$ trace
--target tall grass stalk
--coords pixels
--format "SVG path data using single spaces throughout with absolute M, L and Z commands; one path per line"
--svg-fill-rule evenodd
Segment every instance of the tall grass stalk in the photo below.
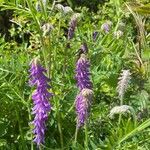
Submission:
M 127 134 L 121 139 L 119 140 L 118 144 L 120 144 L 129 138 L 138 133 L 146 128 L 150 126 L 150 119 L 147 119 L 147 120 L 133 130 Z
M 28 116 L 30 122 L 32 119 L 31 114 L 30 107 L 29 105 L 27 109 L 28 111 Z M 31 141 L 31 150 L 33 150 L 34 149 L 32 140 Z M 31 131 L 31 139 L 34 139 L 33 138 L 33 133 Z

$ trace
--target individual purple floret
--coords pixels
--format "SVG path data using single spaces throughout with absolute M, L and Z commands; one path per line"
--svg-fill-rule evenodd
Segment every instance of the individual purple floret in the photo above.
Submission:
M 82 89 L 82 91 L 77 95 L 75 103 L 76 105 L 77 121 L 77 127 L 80 127 L 84 125 L 87 119 L 89 114 L 89 110 L 91 103 L 93 95 L 93 91 L 90 89 L 84 88 L 86 89 Z
M 90 88 L 92 88 L 92 84 L 90 80 L 90 74 L 89 70 L 90 64 L 88 59 L 87 59 L 85 54 L 81 54 L 79 59 L 78 60 L 76 64 L 76 74 L 77 86 L 79 87 L 80 91 L 84 88 L 92 89 Z
M 34 59 L 31 63 L 30 76 L 30 80 L 29 82 L 31 86 L 36 86 L 36 90 L 33 92 L 32 97 L 34 105 L 34 106 L 32 109 L 32 114 L 36 115 L 35 116 L 33 123 L 34 124 L 34 128 L 33 133 L 35 134 L 35 138 L 34 141 L 38 146 L 42 143 L 44 143 L 44 139 L 46 127 L 45 121 L 48 119 L 48 113 L 51 109 L 51 104 L 50 106 L 49 100 L 52 96 L 52 93 L 49 93 L 48 90 L 50 87 L 48 84 L 49 79 L 43 74 L 47 72 L 46 71 L 38 62 L 37 59 Z

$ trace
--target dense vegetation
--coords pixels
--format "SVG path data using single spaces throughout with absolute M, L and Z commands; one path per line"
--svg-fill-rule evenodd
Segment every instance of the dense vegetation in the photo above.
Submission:
M 150 150 L 150 17 L 150 5 L 147 0 L 130 1 L 118 0 L 95 0 L 91 1 L 85 0 L 50 1 L 42 0 L 0 0 L 0 100 L 0 149 L 17 150 L 39 149 L 48 150 L 52 149 L 77 150 Z M 51 80 L 47 83 L 52 87 L 47 91 L 54 95 L 48 100 L 52 106 L 51 110 L 48 114 L 48 120 L 46 121 L 45 140 L 38 148 L 36 144 L 33 140 L 35 136 L 33 132 L 34 126 L 33 122 L 35 115 L 31 110 L 34 106 L 32 94 L 36 87 L 29 84 L 31 77 L 31 66 L 36 57 L 38 63 L 48 71 L 44 75 Z M 91 65 L 87 69 L 87 81 L 91 85 L 90 89 L 93 96 L 88 107 L 88 116 L 85 120 L 84 124 L 79 127 L 77 126 L 76 99 L 77 94 L 81 93 L 80 84 L 77 86 L 79 78 L 76 74 L 81 70 L 78 67 L 79 59 L 86 54 L 86 61 Z

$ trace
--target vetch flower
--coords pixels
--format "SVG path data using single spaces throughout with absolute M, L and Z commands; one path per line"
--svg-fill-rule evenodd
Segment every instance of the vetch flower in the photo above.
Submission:
M 77 82 L 77 86 L 79 89 L 79 93 L 76 98 L 75 103 L 76 107 L 77 119 L 77 126 L 78 128 L 84 125 L 88 117 L 91 103 L 92 101 L 93 94 L 92 87 L 92 82 L 90 80 L 90 73 L 89 69 L 90 65 L 89 61 L 86 56 L 88 49 L 86 43 L 84 43 L 81 47 L 79 51 L 79 56 L 80 56 L 76 64 L 76 77 L 75 75 Z
M 77 23 L 77 19 L 75 18 L 76 19 L 72 19 L 69 24 L 68 34 L 68 38 L 69 40 L 73 38 L 75 30 Z
M 33 60 L 31 63 L 30 76 L 30 80 L 29 82 L 31 86 L 36 86 L 36 90 L 33 92 L 32 97 L 34 105 L 34 106 L 32 109 L 32 114 L 36 115 L 32 123 L 34 124 L 34 128 L 33 133 L 35 134 L 35 138 L 34 141 L 38 146 L 42 143 L 44 143 L 44 139 L 45 135 L 46 125 L 45 123 L 48 118 L 48 113 L 51 109 L 51 104 L 50 106 L 49 100 L 52 96 L 52 93 L 48 92 L 48 90 L 50 87 L 48 84 L 49 79 L 45 76 L 46 70 L 38 63 L 37 59 L 33 59 Z
M 90 70 L 89 66 L 90 68 L 90 63 L 85 54 L 81 54 L 79 59 L 78 60 L 76 64 L 76 76 L 75 76 L 77 81 L 77 85 L 80 90 L 80 91 L 84 88 L 92 89 L 90 88 L 92 88 L 92 84 L 90 80 L 90 73 L 89 68 Z
M 93 95 L 93 91 L 90 89 L 85 88 L 83 89 L 82 89 L 80 93 L 77 95 L 75 103 L 76 105 L 77 121 L 77 126 L 80 127 L 84 125 L 88 117 L 89 113 L 89 111 Z
M 77 13 L 75 14 L 71 17 L 71 21 L 69 23 L 68 36 L 68 40 L 72 39 L 74 35 L 75 29 L 77 25 L 77 19 L 79 16 L 79 14 Z
M 111 21 L 107 21 L 101 25 L 101 31 L 102 29 L 105 33 L 109 33 L 110 29 L 111 25 L 112 27 L 112 22 Z

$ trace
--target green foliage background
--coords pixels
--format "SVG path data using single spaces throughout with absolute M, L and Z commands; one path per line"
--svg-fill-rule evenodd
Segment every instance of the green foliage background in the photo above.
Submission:
M 0 0 L 0 95 L 0 149 L 17 150 L 21 150 L 36 149 L 36 145 L 32 142 L 33 136 L 32 131 L 33 127 L 30 122 L 34 119 L 31 113 L 32 103 L 31 95 L 34 90 L 28 85 L 29 75 L 29 65 L 31 60 L 37 56 L 41 59 L 41 63 L 48 71 L 47 75 L 51 78 L 52 91 L 55 95 L 51 101 L 53 109 L 49 115 L 46 134 L 45 143 L 41 148 L 46 150 L 53 149 L 80 150 L 84 149 L 95 150 L 150 150 L 150 144 L 150 75 L 150 41 L 149 10 L 150 6 L 147 1 L 125 1 L 121 0 L 99 1 L 89 1 L 80 2 L 71 0 L 65 1 L 48 1 L 47 6 L 38 12 L 35 8 L 37 0 Z M 77 53 L 84 41 L 87 45 L 89 50 L 88 56 L 91 63 L 91 78 L 93 85 L 94 97 L 88 121 L 87 132 L 84 127 L 79 130 L 76 146 L 74 141 L 76 126 L 76 117 L 74 105 L 74 101 L 78 90 L 76 86 L 75 75 L 75 65 L 77 58 Z M 130 115 L 123 115 L 120 123 L 118 123 L 118 115 L 114 119 L 110 119 L 109 114 L 110 110 L 115 106 L 121 105 L 116 89 L 118 80 L 122 69 L 129 69 L 131 73 L 131 78 L 128 89 L 125 94 L 123 103 L 132 106 L 135 112 L 135 119 Z M 70 19 L 74 13 L 80 13 L 74 37 L 69 42 L 66 36 Z M 65 14 L 55 9 L 54 5 L 59 3 L 72 7 L 73 12 Z M 54 29 L 44 37 L 41 26 L 48 22 L 53 25 Z M 101 30 L 101 25 L 108 20 L 111 21 L 112 25 L 108 34 Z M 123 35 L 117 39 L 114 35 L 114 32 L 119 30 L 123 31 Z M 93 31 L 100 32 L 94 42 L 93 38 Z M 85 133 L 88 135 L 88 147 L 86 147 Z M 67 48 L 68 41 L 71 48 Z M 124 27 L 119 24 L 124 22 Z

